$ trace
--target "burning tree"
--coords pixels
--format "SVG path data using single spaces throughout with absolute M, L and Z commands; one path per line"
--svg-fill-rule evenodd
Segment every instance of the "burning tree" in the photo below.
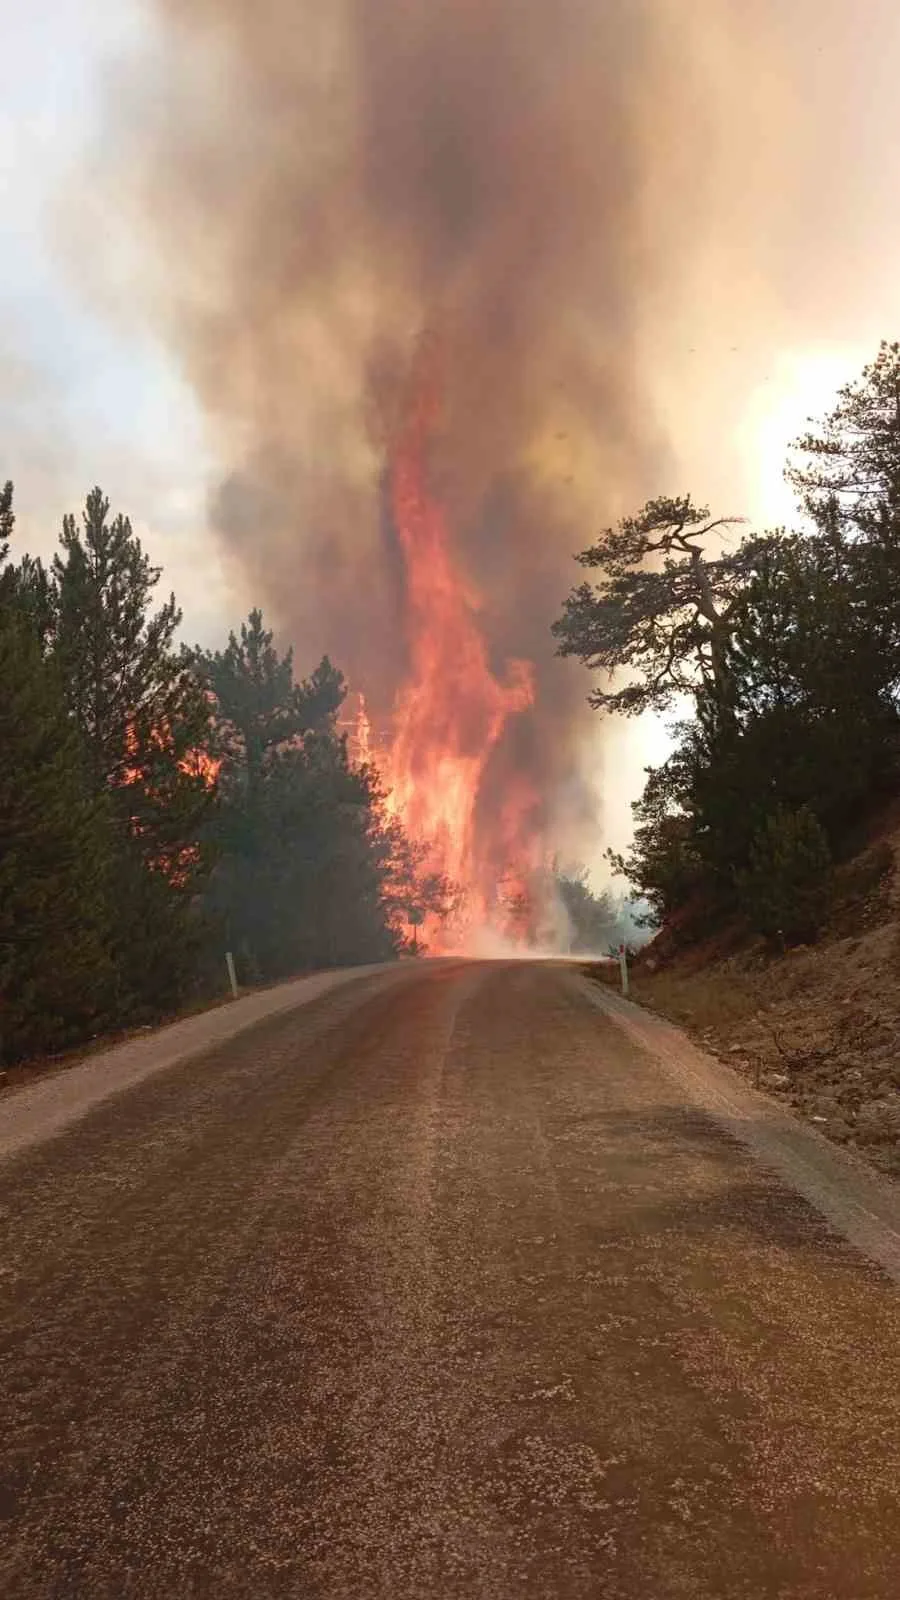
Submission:
M 280 655 L 258 609 L 221 652 L 196 652 L 194 661 L 213 705 L 213 750 L 221 763 L 215 835 L 219 859 L 211 887 L 211 904 L 247 974 L 273 978 L 310 967 L 389 958 L 405 945 L 411 914 L 435 910 L 441 897 L 438 881 L 423 869 L 422 853 L 407 839 L 398 819 L 387 814 L 379 776 L 373 767 L 351 761 L 347 737 L 338 731 L 338 716 L 347 692 L 343 676 L 325 657 L 308 679 L 295 682 L 292 650 Z
M 98 488 L 89 493 L 79 525 L 71 515 L 65 518 L 58 551 L 45 584 L 45 649 L 58 667 L 95 796 L 108 804 L 115 827 L 115 848 L 108 867 L 110 898 L 115 911 L 117 1005 L 123 1015 L 152 1015 L 175 1006 L 193 979 L 197 938 L 196 900 L 209 867 L 204 826 L 214 799 L 208 772 L 197 762 L 209 733 L 209 708 L 201 687 L 174 639 L 182 617 L 173 595 L 154 611 L 154 595 L 161 573 L 147 557 L 127 517 L 110 517 L 109 502 Z

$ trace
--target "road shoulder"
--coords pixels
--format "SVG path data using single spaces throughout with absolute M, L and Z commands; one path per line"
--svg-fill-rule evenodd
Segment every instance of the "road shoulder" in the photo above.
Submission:
M 680 1029 L 578 974 L 570 978 L 581 993 L 658 1061 L 682 1093 L 709 1115 L 815 1207 L 831 1225 L 899 1283 L 900 1279 L 900 1189 L 857 1158 L 837 1147 L 785 1111 L 767 1096 L 754 1090 L 719 1060 L 698 1048 Z
M 0 1161 L 53 1137 L 90 1113 L 98 1104 L 129 1090 L 149 1077 L 200 1056 L 260 1023 L 314 1001 L 338 987 L 380 976 L 389 983 L 410 972 L 408 964 L 390 963 L 319 973 L 260 991 L 162 1027 L 91 1056 L 64 1071 L 8 1091 L 0 1101 Z

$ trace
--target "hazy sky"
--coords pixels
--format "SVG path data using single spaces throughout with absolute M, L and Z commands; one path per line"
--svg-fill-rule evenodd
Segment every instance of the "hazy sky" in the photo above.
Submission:
M 205 448 L 201 420 L 188 390 L 136 315 L 129 327 L 110 318 L 85 292 L 68 207 L 77 206 L 84 191 L 86 164 L 100 137 L 103 106 L 116 80 L 117 63 L 142 50 L 145 27 L 139 6 L 128 0 L 33 0 L 27 8 L 15 0 L 0 0 L 0 32 L 4 48 L 4 85 L 0 111 L 0 196 L 2 200 L 3 245 L 0 269 L 0 475 L 15 479 L 20 542 L 44 554 L 52 547 L 63 511 L 76 508 L 89 488 L 99 481 L 117 509 L 127 510 L 184 606 L 186 634 L 212 639 L 235 613 L 214 543 L 204 532 L 206 485 L 213 464 Z M 89 247 L 100 255 L 109 245 L 99 229 Z
M 717 509 L 772 523 L 789 516 L 790 502 L 780 481 L 785 447 L 809 414 L 828 408 L 835 386 L 873 354 L 880 337 L 900 337 L 900 5 L 886 0 L 697 0 L 710 19 L 708 46 L 716 90 L 707 113 L 717 172 L 706 193 L 715 216 L 697 219 L 697 243 L 674 298 L 646 308 L 644 370 L 654 370 L 653 400 L 669 440 L 671 476 L 659 492 L 689 489 Z M 23 543 L 40 552 L 49 549 L 61 516 L 99 481 L 118 509 L 128 510 L 184 607 L 186 636 L 211 642 L 255 600 L 206 530 L 206 491 L 224 471 L 189 388 L 138 306 L 130 319 L 127 263 L 97 274 L 89 257 L 118 249 L 89 185 L 92 163 L 122 115 L 131 69 L 151 40 L 151 23 L 138 0 L 0 0 L 5 77 L 0 115 L 0 179 L 4 236 L 0 277 L 0 475 L 14 477 Z M 617 781 L 607 789 L 607 830 L 621 838 L 642 762 L 659 745 L 651 729 L 638 737 L 631 726 L 609 732 L 602 759 Z M 119 272 L 118 292 L 113 309 L 91 287 Z M 756 29 L 767 38 L 767 54 L 743 58 L 743 43 Z M 658 0 L 674 28 L 694 0 Z M 90 227 L 77 225 L 82 203 Z M 672 244 L 685 251 L 686 229 Z M 677 127 L 663 135 L 677 145 Z

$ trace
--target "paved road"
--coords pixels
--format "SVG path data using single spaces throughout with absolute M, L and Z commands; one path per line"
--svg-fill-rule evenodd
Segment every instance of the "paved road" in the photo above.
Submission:
M 670 1600 L 879 1600 L 900 1595 L 900 1300 L 895 1287 L 700 1111 L 692 1110 L 675 1078 L 587 1000 L 564 970 L 531 965 L 443 965 L 349 985 L 106 1102 L 75 1127 L 0 1166 L 4 1235 L 2 1505 L 10 1520 L 0 1559 L 3 1597 L 283 1596 L 386 1600 Z

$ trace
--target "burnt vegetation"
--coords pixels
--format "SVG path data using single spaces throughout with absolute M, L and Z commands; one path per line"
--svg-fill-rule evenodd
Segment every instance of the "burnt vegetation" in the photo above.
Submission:
M 16 559 L 12 484 L 0 494 L 0 1065 L 65 1049 L 98 1035 L 147 1024 L 222 991 L 225 950 L 232 951 L 243 983 L 272 981 L 319 967 L 389 959 L 404 952 L 423 910 L 440 907 L 447 886 L 422 872 L 419 853 L 388 815 L 376 772 L 353 762 L 338 724 L 346 689 L 342 675 L 327 659 L 298 682 L 291 653 L 281 655 L 257 610 L 219 652 L 187 648 L 176 641 L 182 617 L 173 596 L 156 603 L 159 571 L 152 566 L 126 518 L 113 515 L 99 488 L 89 495 L 80 520 L 67 516 L 50 569 L 25 554 Z
M 609 713 L 675 710 L 672 754 L 648 773 L 644 793 L 634 806 L 635 838 L 629 853 L 611 859 L 648 905 L 650 921 L 691 938 L 706 937 L 714 926 L 740 923 L 775 949 L 814 941 L 833 910 L 835 878 L 862 848 L 875 821 L 900 792 L 900 344 L 883 344 L 874 362 L 840 392 L 831 414 L 794 444 L 786 473 L 798 496 L 798 528 L 740 534 L 733 519 L 712 519 L 688 497 L 656 500 L 601 538 L 578 559 L 601 578 L 574 588 L 554 629 L 560 655 L 576 656 L 601 677 L 591 703 Z

